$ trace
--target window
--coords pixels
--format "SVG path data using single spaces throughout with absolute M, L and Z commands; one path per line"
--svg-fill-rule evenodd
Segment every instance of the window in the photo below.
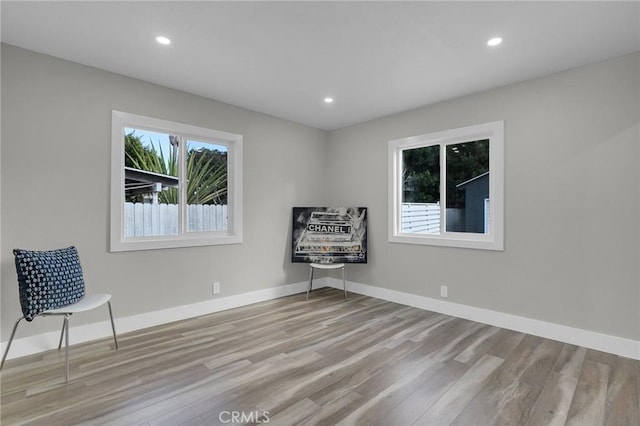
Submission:
M 120 251 L 240 243 L 242 242 L 242 136 L 224 132 L 121 112 L 112 111 L 111 213 L 111 251 Z
M 503 122 L 500 121 L 389 141 L 389 241 L 394 242 L 498 250 L 503 250 L 503 169 Z

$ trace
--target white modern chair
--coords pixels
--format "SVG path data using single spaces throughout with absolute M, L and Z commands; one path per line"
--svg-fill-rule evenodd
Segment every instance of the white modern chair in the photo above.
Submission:
M 344 273 L 345 263 L 310 263 L 309 285 L 306 297 L 307 301 L 309 298 L 309 294 L 312 289 L 312 284 L 314 272 L 314 269 L 328 270 L 337 269 L 341 269 L 343 285 L 345 300 L 347 300 L 347 294 L 345 278 Z
M 116 350 L 118 345 L 110 300 L 111 294 L 101 294 L 85 295 L 85 285 L 78 254 L 75 246 L 62 249 L 47 251 L 32 251 L 17 249 L 13 250 L 18 278 L 20 301 L 23 314 L 15 323 L 0 365 L 0 371 L 3 367 L 19 323 L 24 319 L 30 322 L 37 316 L 64 316 L 58 349 L 61 349 L 63 337 L 65 341 L 65 382 L 68 382 L 69 372 L 69 319 L 73 314 L 88 311 L 107 304 Z

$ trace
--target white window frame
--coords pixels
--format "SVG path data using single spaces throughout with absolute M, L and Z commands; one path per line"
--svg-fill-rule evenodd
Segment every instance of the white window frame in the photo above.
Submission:
M 394 243 L 403 243 L 494 250 L 504 250 L 504 121 L 497 121 L 421 135 L 392 140 L 388 144 L 388 241 Z M 446 164 L 444 152 L 447 145 L 475 141 L 489 138 L 489 183 L 490 205 L 489 232 L 485 234 L 478 233 L 446 232 L 446 215 L 445 188 Z M 402 150 L 424 147 L 433 145 L 441 145 L 440 165 L 441 221 L 440 234 L 417 234 L 401 232 L 402 178 Z
M 243 222 L 242 203 L 242 145 L 243 139 L 241 135 L 113 110 L 112 115 L 111 158 L 111 194 L 110 217 L 110 251 L 114 252 L 228 244 L 242 243 L 242 226 Z M 226 146 L 228 150 L 227 186 L 228 214 L 227 231 L 188 232 L 184 210 L 184 197 L 181 197 L 180 235 L 136 237 L 124 238 L 124 206 L 125 158 L 124 147 L 125 127 L 184 136 L 196 140 Z M 183 156 L 187 147 L 181 146 Z M 185 177 L 183 175 L 179 181 L 184 182 Z

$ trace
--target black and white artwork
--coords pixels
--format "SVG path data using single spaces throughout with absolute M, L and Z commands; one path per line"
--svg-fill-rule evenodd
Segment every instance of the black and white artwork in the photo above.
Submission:
M 363 207 L 293 207 L 292 245 L 292 262 L 307 263 L 367 263 L 367 208 Z

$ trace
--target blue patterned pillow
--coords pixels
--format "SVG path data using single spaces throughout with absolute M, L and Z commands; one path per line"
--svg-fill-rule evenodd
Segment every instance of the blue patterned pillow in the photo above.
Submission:
M 79 258 L 76 248 L 72 246 L 67 248 L 48 251 L 32 251 L 17 249 L 13 250 L 18 278 L 20 301 L 23 314 L 27 321 L 32 321 L 37 315 L 46 310 L 58 308 L 72 304 L 80 300 L 84 295 L 84 280 Z

